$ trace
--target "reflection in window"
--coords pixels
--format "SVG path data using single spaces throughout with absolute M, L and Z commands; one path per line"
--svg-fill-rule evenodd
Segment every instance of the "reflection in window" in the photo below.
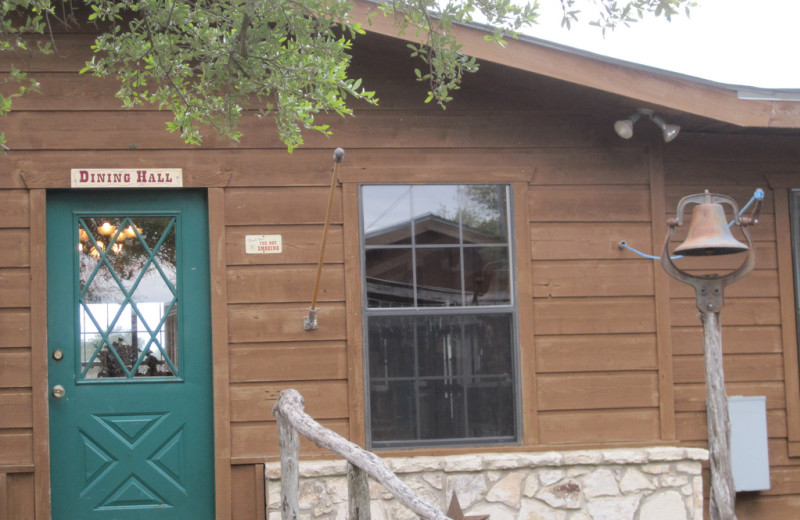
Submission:
M 514 319 L 509 221 L 509 188 L 505 185 L 433 185 L 415 186 L 383 185 L 361 187 L 361 201 L 364 260 L 365 320 L 371 443 L 373 447 L 446 443 L 510 442 L 517 438 Z
M 77 230 L 79 281 L 79 322 L 81 379 L 152 377 L 172 377 L 178 374 L 179 361 L 177 335 L 178 286 L 176 264 L 176 218 L 172 216 L 146 217 L 85 217 L 77 218 Z

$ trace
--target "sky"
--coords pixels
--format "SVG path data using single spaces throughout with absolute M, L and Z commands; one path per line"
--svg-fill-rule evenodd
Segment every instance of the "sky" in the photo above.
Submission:
M 697 0 L 698 5 L 692 9 L 688 19 L 683 13 L 670 21 L 650 18 L 627 27 L 621 27 L 603 37 L 599 29 L 583 23 L 573 24 L 571 31 L 560 27 L 560 3 L 556 0 L 539 0 L 541 11 L 539 24 L 524 32 L 532 36 L 612 57 L 722 83 L 772 89 L 800 89 L 800 0 Z

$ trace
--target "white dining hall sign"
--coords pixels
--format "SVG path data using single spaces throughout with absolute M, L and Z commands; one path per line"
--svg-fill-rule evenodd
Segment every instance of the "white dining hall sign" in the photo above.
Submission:
M 71 188 L 178 188 L 183 186 L 182 169 L 168 168 L 138 169 L 76 169 L 71 169 Z

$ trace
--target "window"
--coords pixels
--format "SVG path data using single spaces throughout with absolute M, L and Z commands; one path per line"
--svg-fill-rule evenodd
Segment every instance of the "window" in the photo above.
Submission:
M 361 187 L 361 229 L 364 297 L 363 301 L 368 409 L 368 442 L 374 447 L 514 442 L 518 435 L 516 335 L 510 219 L 510 188 L 506 185 L 367 185 Z

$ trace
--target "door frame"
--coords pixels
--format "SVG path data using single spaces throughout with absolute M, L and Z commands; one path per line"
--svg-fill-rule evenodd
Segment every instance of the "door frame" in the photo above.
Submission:
M 225 224 L 224 189 L 230 178 L 229 174 L 212 179 L 213 183 L 195 183 L 188 179 L 187 188 L 207 188 L 209 237 L 210 296 L 211 300 L 212 382 L 215 489 L 215 519 L 220 520 L 231 520 L 231 487 L 229 377 L 226 264 L 225 259 Z M 37 519 L 51 518 L 50 485 L 49 393 L 47 343 L 47 313 L 46 188 L 69 188 L 69 178 L 66 174 L 59 183 L 54 183 L 43 177 L 37 182 L 27 182 L 29 201 L 31 292 L 31 316 L 30 321 L 32 362 L 33 447 L 35 502 L 35 514 Z

